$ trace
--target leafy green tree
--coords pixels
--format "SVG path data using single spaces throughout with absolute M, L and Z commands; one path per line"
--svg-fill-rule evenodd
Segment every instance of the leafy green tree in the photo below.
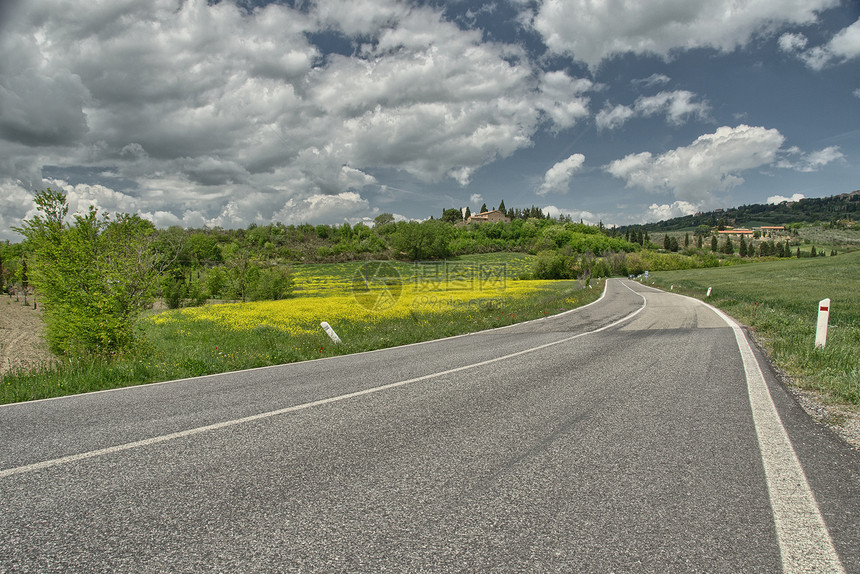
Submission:
M 374 219 L 374 226 L 379 227 L 394 222 L 394 218 L 393 214 L 389 213 L 383 213 L 379 215 Z
M 451 252 L 450 244 L 454 237 L 455 231 L 453 227 L 439 220 L 429 220 L 421 223 L 415 222 L 406 222 L 399 224 L 397 230 L 391 237 L 391 245 L 395 250 L 404 254 L 411 260 L 416 260 L 442 258 L 449 256 Z
M 712 234 L 712 229 L 709 225 L 698 225 L 694 233 L 698 236 L 703 237 Z
M 452 224 L 461 222 L 463 218 L 462 212 L 458 209 L 454 208 L 450 208 L 448 209 L 444 209 L 442 214 L 441 221 L 447 222 Z
M 290 269 L 285 266 L 275 266 L 267 268 L 262 268 L 256 276 L 253 282 L 249 287 L 248 298 L 255 301 L 266 300 L 277 300 L 287 298 L 292 294 L 294 283 Z
M 85 214 L 76 214 L 71 224 L 64 222 L 69 210 L 65 194 L 47 189 L 36 194 L 35 203 L 40 213 L 15 230 L 25 236 L 31 256 L 31 278 L 44 303 L 47 337 L 52 349 L 59 353 L 70 355 L 109 355 L 130 348 L 135 339 L 135 327 L 141 311 L 151 302 L 157 278 L 165 261 L 153 249 L 155 230 L 152 224 L 135 215 L 119 214 L 113 220 L 107 215 L 100 217 L 94 206 Z

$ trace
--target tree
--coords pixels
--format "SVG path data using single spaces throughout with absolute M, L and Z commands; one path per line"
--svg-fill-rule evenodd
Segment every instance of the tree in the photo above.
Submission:
M 374 219 L 374 225 L 378 227 L 394 222 L 394 218 L 393 214 L 389 213 L 383 213 L 379 215 Z
M 488 211 L 486 203 L 483 203 L 480 209 L 479 213 L 484 213 Z
M 685 234 L 684 243 L 684 247 L 687 248 L 689 247 L 690 243 L 690 236 L 688 232 L 686 233 Z
M 72 224 L 64 222 L 69 210 L 65 194 L 47 189 L 36 194 L 35 203 L 40 213 L 15 230 L 25 236 L 31 256 L 31 280 L 44 302 L 47 338 L 54 352 L 70 355 L 109 355 L 130 348 L 135 339 L 135 327 L 140 314 L 152 299 L 157 278 L 165 263 L 153 247 L 155 229 L 152 224 L 135 215 L 119 214 L 112 220 L 108 215 L 100 216 L 92 205 L 87 214 L 75 214 Z
M 723 250 L 722 248 L 723 253 L 728 254 L 730 255 L 734 253 L 734 247 L 730 237 L 726 236 L 726 241 L 723 246 Z
M 460 209 L 452 208 L 444 209 L 442 214 L 441 221 L 454 224 L 462 221 L 463 217 L 462 213 Z
M 718 250 L 718 240 L 716 235 L 712 235 L 711 242 L 711 251 L 713 252 L 717 252 Z
M 471 217 L 471 212 L 469 207 L 467 206 L 466 206 L 464 215 L 464 219 L 468 220 L 469 217 Z
M 703 224 L 698 226 L 694 232 L 696 236 L 703 237 L 712 234 L 712 227 Z
M 504 213 L 506 213 L 506 210 L 504 200 L 502 200 L 499 205 L 498 210 Z
M 747 248 L 747 244 L 744 237 L 742 235 L 740 238 L 738 252 L 739 250 L 739 256 L 743 258 L 747 257 L 748 253 Z
M 451 254 L 450 244 L 455 232 L 453 227 L 438 220 L 429 220 L 421 223 L 415 222 L 406 222 L 399 225 L 397 231 L 391 236 L 391 244 L 394 249 L 405 254 L 409 259 L 416 260 L 439 258 L 444 258 Z

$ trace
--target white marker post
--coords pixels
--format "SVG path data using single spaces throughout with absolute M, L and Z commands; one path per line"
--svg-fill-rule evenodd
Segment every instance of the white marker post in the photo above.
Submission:
M 826 344 L 829 319 L 829 315 L 831 300 L 828 298 L 819 302 L 819 308 L 816 332 L 815 346 L 823 348 Z
M 320 325 L 330 338 L 335 344 L 339 344 L 342 342 L 336 333 L 332 328 L 327 322 L 323 321 Z
M 710 286 L 707 291 L 706 297 L 710 297 L 711 295 L 712 288 Z

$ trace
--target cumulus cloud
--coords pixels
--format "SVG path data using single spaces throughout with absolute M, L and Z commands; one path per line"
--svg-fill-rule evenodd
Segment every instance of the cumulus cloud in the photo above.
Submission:
M 835 34 L 831 40 L 822 46 L 815 46 L 807 49 L 808 40 L 803 34 L 789 32 L 780 36 L 778 40 L 778 46 L 784 52 L 794 55 L 799 58 L 810 68 L 814 70 L 820 70 L 828 66 L 843 63 L 860 57 L 860 18 L 856 22 Z
M 692 215 L 698 212 L 699 208 L 695 205 L 686 201 L 676 201 L 670 204 L 663 204 L 659 205 L 656 203 L 651 204 L 648 209 L 647 221 L 662 221 L 688 215 Z
M 787 197 L 776 195 L 768 197 L 767 202 L 769 204 L 778 204 L 784 202 L 796 202 L 801 200 L 805 198 L 804 194 L 798 193 L 794 193 L 791 197 Z
M 0 42 L 5 57 L 0 72 L 0 180 L 28 188 L 39 187 L 46 158 L 55 166 L 77 166 L 112 175 L 112 182 L 125 181 L 139 211 L 160 222 L 205 221 L 234 226 L 267 220 L 289 203 L 301 213 L 316 214 L 328 209 L 338 217 L 345 199 L 376 183 L 373 169 L 396 169 L 425 182 L 449 179 L 465 187 L 479 168 L 531 145 L 534 133 L 543 125 L 557 132 L 588 116 L 590 80 L 573 77 L 562 71 L 538 72 L 521 46 L 486 41 L 480 30 L 464 29 L 444 19 L 444 10 L 392 0 L 330 0 L 297 8 L 276 3 L 246 11 L 232 2 L 209 3 L 204 0 L 87 2 L 83 0 L 32 0 L 10 12 Z M 310 40 L 318 33 L 339 33 L 355 47 L 351 56 L 323 52 Z M 114 184 L 103 180 L 89 183 L 109 187 Z
M 636 115 L 635 110 L 629 106 L 619 105 L 613 106 L 609 105 L 595 115 L 596 124 L 599 130 L 621 128 L 628 120 Z
M 563 160 L 558 162 L 547 171 L 542 182 L 536 191 L 537 194 L 543 196 L 552 193 L 566 194 L 569 189 L 569 183 L 574 174 L 582 169 L 585 159 L 584 155 L 580 154 L 574 154 Z
M 630 119 L 634 117 L 648 117 L 656 115 L 665 115 L 667 123 L 674 125 L 681 125 L 691 116 L 705 121 L 709 118 L 710 106 L 706 101 L 694 101 L 696 94 L 686 90 L 664 91 L 652 96 L 638 97 L 633 107 L 621 105 L 612 106 L 608 105 L 596 115 L 595 119 L 598 129 L 616 129 L 622 126 Z
M 792 146 L 782 154 L 783 156 L 776 164 L 777 167 L 795 170 L 801 172 L 813 172 L 817 171 L 822 167 L 832 162 L 844 160 L 844 154 L 840 151 L 838 146 L 830 146 L 817 151 L 806 153 L 802 152 L 798 147 Z
M 354 192 L 346 192 L 335 195 L 325 195 L 319 194 L 300 200 L 290 199 L 276 215 L 276 219 L 287 224 L 299 224 L 311 221 L 317 221 L 331 224 L 347 222 L 356 222 L 368 217 L 378 215 L 377 210 L 373 210 L 366 199 Z
M 588 108 L 589 98 L 583 95 L 594 87 L 593 82 L 582 78 L 577 79 L 570 77 L 565 71 L 554 71 L 543 74 L 540 84 L 540 95 L 537 101 L 537 106 L 547 115 L 555 129 L 564 129 L 573 126 L 577 120 L 589 116 Z
M 656 157 L 649 152 L 628 155 L 603 167 L 608 173 L 625 181 L 627 187 L 639 187 L 651 192 L 671 192 L 678 200 L 700 205 L 710 200 L 713 193 L 727 191 L 744 181 L 740 174 L 747 170 L 773 164 L 785 139 L 778 130 L 742 125 L 735 127 L 720 127 L 714 133 L 701 135 L 689 146 L 676 148 Z
M 727 52 L 746 44 L 756 35 L 789 24 L 807 24 L 815 22 L 820 11 L 837 5 L 839 0 L 763 0 L 741 3 L 731 0 L 655 0 L 647 2 L 625 2 L 622 6 L 615 2 L 594 2 L 590 0 L 544 0 L 530 20 L 552 53 L 568 54 L 595 69 L 603 60 L 626 53 L 653 54 L 668 58 L 674 50 L 708 47 Z

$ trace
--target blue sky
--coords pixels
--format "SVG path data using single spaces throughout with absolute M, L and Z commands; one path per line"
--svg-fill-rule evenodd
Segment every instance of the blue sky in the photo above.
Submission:
M 73 212 L 93 205 L 105 211 L 137 213 L 159 225 L 245 227 L 252 223 L 358 223 L 388 212 L 400 219 L 424 219 L 450 207 L 536 206 L 589 222 L 622 225 L 653 221 L 714 208 L 846 193 L 860 187 L 860 2 L 841 0 L 499 0 L 492 1 L 296 0 L 283 2 L 176 0 L 11 0 L 0 13 L 0 239 L 21 239 L 11 228 L 33 214 L 34 189 L 65 189 Z

